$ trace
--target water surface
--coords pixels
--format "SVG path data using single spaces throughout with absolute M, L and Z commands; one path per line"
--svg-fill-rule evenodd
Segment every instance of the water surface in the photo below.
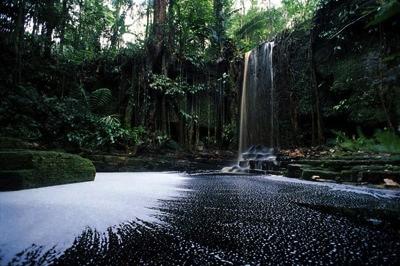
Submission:
M 29 262 L 40 264 L 69 265 L 118 265 L 157 264 L 180 265 L 184 264 L 199 265 L 209 264 L 228 265 L 280 265 L 289 263 L 304 265 L 346 265 L 350 264 L 375 265 L 400 265 L 400 192 L 396 190 L 381 190 L 347 185 L 316 183 L 275 176 L 249 176 L 212 174 L 132 173 L 116 174 L 99 174 L 95 182 L 12 192 L 0 193 L 1 234 L 5 236 L 1 241 L 7 256 L 33 242 L 48 247 L 42 249 L 34 247 L 13 258 L 13 264 L 18 265 Z M 61 245 L 66 250 L 60 253 L 45 252 L 54 244 Z
M 56 244 L 58 250 L 68 247 L 79 234 L 87 227 L 94 228 L 101 232 L 114 225 L 133 220 L 155 221 L 156 208 L 160 200 L 179 195 L 178 186 L 185 178 L 177 173 L 97 173 L 94 182 L 87 182 L 9 192 L 0 192 L 0 248 L 5 260 L 33 244 L 50 248 Z

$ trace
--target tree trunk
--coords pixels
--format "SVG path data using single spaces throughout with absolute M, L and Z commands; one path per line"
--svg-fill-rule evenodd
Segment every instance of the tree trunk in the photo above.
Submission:
M 147 3 L 146 15 L 146 19 L 145 36 L 145 40 L 147 40 L 149 36 L 150 22 L 150 15 L 151 11 L 150 13 L 151 0 L 148 0 Z
M 153 49 L 150 49 L 152 58 L 156 61 L 161 56 L 163 48 L 164 43 L 163 41 L 165 36 L 164 35 L 166 23 L 167 13 L 166 14 L 167 8 L 168 0 L 154 0 L 154 5 L 153 26 L 152 37 L 153 40 L 151 45 Z
M 315 68 L 313 56 L 313 51 L 314 33 L 310 32 L 309 56 L 310 63 L 311 79 L 311 85 L 313 89 L 313 91 L 315 102 L 315 108 L 317 132 L 317 144 L 319 145 L 323 143 L 324 141 L 324 137 L 322 125 L 322 119 L 320 107 L 320 100 L 318 84 L 317 82 Z
M 15 69 L 14 82 L 17 84 L 21 82 L 22 76 L 22 53 L 24 40 L 25 22 L 25 1 L 23 0 L 19 0 L 18 2 L 17 0 L 18 11 L 15 23 L 14 38 L 14 45 L 16 66 Z
M 212 99 L 209 91 L 208 93 L 208 117 L 207 134 L 207 138 L 208 142 L 210 142 L 211 134 L 211 103 Z M 208 73 L 208 90 L 210 90 L 211 85 L 210 84 L 210 73 Z
M 379 83 L 379 97 L 381 104 L 382 108 L 384 112 L 387 123 L 388 128 L 394 132 L 395 128 L 391 119 L 391 116 L 387 106 L 386 97 L 385 98 L 387 89 L 385 90 L 383 74 L 383 60 L 385 52 L 384 33 L 382 24 L 380 24 L 379 27 L 380 50 L 379 67 L 379 78 L 380 82 Z
M 55 21 L 53 17 L 55 14 L 54 9 L 55 11 L 54 1 L 49 1 L 49 3 L 47 5 L 47 20 L 45 23 L 45 30 L 46 28 L 45 35 L 45 41 L 44 54 L 46 57 L 50 57 L 51 53 L 52 39 L 53 32 L 55 28 Z
M 120 27 L 121 11 L 122 5 L 121 1 L 116 1 L 116 5 L 114 13 L 114 24 L 112 28 L 112 34 L 110 44 L 111 48 L 115 48 L 114 49 L 118 47 L 119 37 L 120 32 L 119 31 Z
M 61 14 L 62 18 L 61 17 L 60 35 L 60 40 L 59 53 L 63 54 L 63 49 L 65 41 L 65 31 L 67 19 L 69 8 L 67 8 L 68 2 L 68 0 L 63 0 L 62 3 L 62 10 Z

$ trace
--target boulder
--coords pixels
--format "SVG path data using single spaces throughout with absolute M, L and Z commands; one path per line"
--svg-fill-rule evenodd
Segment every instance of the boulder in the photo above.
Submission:
M 359 181 L 363 182 L 367 182 L 373 184 L 380 184 L 384 183 L 384 179 L 390 179 L 396 182 L 400 182 L 400 171 L 381 171 L 365 170 L 367 171 L 362 171 L 358 173 Z
M 96 173 L 95 168 L 92 162 L 77 155 L 59 152 L 45 151 L 21 150 L 4 150 L 0 152 L 0 191 L 9 190 L 16 190 L 71 183 L 89 181 L 93 181 Z
M 288 164 L 287 167 L 287 176 L 291 178 L 301 178 L 302 174 L 303 168 L 307 168 L 309 167 L 308 165 L 296 164 Z
M 301 178 L 303 179 L 312 180 L 313 175 L 314 176 L 318 176 L 318 179 L 331 179 L 335 180 L 336 178 L 340 176 L 341 175 L 337 172 L 319 169 L 303 169 L 302 172 Z
M 172 140 L 168 140 L 164 143 L 163 148 L 166 149 L 173 151 L 181 151 L 182 149 L 181 147 L 176 141 Z
M 400 184 L 396 182 L 391 179 L 385 179 L 383 180 L 386 187 L 396 188 L 400 188 Z

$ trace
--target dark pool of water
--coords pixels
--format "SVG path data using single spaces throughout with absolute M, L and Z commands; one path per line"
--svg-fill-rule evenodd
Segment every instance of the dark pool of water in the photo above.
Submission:
M 53 205 L 45 215 L 59 216 L 61 212 L 54 212 L 54 204 L 60 208 L 62 199 L 72 215 L 79 221 L 86 221 L 87 228 L 82 227 L 85 223 L 67 220 L 53 227 L 74 228 L 83 234 L 64 231 L 54 243 L 44 241 L 40 248 L 41 242 L 12 258 L 12 263 L 17 265 L 26 262 L 34 262 L 39 264 L 74 265 L 113 265 L 160 264 L 171 265 L 194 264 L 198 265 L 211 264 L 241 265 L 248 264 L 276 265 L 281 264 L 376 264 L 398 265 L 400 261 L 400 192 L 329 184 L 318 184 L 279 177 L 201 174 L 187 175 L 152 173 L 152 176 L 129 174 L 120 180 L 119 174 L 100 181 L 109 183 L 91 187 L 95 193 L 86 187 L 86 200 L 95 197 L 86 207 L 90 210 L 82 216 L 82 205 L 69 203 L 80 198 L 78 191 L 83 193 L 79 184 L 64 186 L 67 192 L 55 204 L 48 194 L 52 190 L 60 187 L 52 187 L 41 199 L 34 202 L 35 207 L 44 209 Z M 34 190 L 26 190 L 13 195 L 0 193 L 0 211 L 9 208 L 9 214 L 1 216 L 0 225 L 4 225 L 4 218 L 10 224 L 19 215 L 11 216 L 12 212 L 31 197 Z M 15 234 L 15 239 L 47 230 L 44 223 L 34 221 Z M 60 247 L 58 242 L 65 237 L 74 239 Z M 77 186 L 75 193 L 69 193 L 71 186 Z M 3 250 L 14 243 L 3 243 Z M 140 178 L 148 185 L 141 186 Z M 21 199 L 12 203 L 12 197 Z M 90 219 L 99 220 L 97 225 Z M 51 244 L 58 245 L 52 250 Z M 6 231 L 1 226 L 2 234 Z M 132 184 L 137 187 L 129 189 Z

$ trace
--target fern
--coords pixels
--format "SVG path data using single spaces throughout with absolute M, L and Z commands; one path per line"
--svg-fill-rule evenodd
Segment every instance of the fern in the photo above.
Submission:
M 106 88 L 102 88 L 92 92 L 90 98 L 90 107 L 93 113 L 97 114 L 102 115 L 106 114 L 110 112 L 112 99 L 112 94 L 110 90 Z
M 121 125 L 120 121 L 116 115 L 111 115 L 107 116 L 100 118 L 100 122 L 104 124 L 105 126 L 110 127 L 117 127 L 121 126 Z

